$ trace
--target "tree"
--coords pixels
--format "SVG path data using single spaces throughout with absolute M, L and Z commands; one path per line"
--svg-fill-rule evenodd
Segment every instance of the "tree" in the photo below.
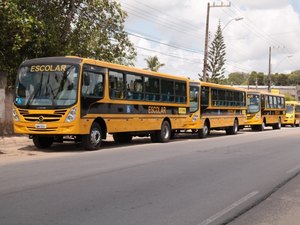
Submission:
M 265 81 L 267 80 L 267 76 L 260 72 L 258 73 L 254 71 L 252 72 L 251 73 L 248 80 L 248 84 L 251 85 L 265 85 L 266 83 Z
M 23 60 L 30 58 L 65 55 L 75 55 L 128 65 L 132 65 L 136 55 L 136 52 L 124 29 L 124 23 L 127 16 L 126 12 L 122 10 L 120 4 L 115 1 L 105 0 L 58 0 L 54 1 L 42 0 L 30 0 L 26 1 L 18 0 L 2 0 L 0 4 L 0 70 L 5 71 L 9 73 L 11 82 L 16 73 L 16 69 Z
M 248 78 L 248 74 L 237 72 L 233 73 L 232 73 L 228 75 L 227 83 L 229 84 L 236 85 L 241 85 L 245 83 L 246 83 L 246 82 Z
M 149 56 L 149 57 L 144 60 L 147 62 L 147 68 L 145 68 L 145 69 L 157 72 L 160 68 L 164 66 L 165 64 L 159 62 L 158 57 L 156 56 L 152 56 L 154 57 Z
M 219 23 L 214 39 L 209 48 L 208 57 L 208 65 L 207 69 L 210 76 L 209 80 L 212 82 L 217 83 L 221 83 L 219 82 L 226 77 L 224 75 L 225 71 L 225 66 L 224 68 L 225 62 L 225 57 L 226 53 L 225 50 L 226 46 L 225 45 L 221 27 L 220 23 Z
M 286 86 L 290 85 L 289 78 L 289 76 L 285 74 L 275 74 L 271 75 L 271 80 L 274 85 L 279 86 Z
M 300 83 L 300 70 L 295 70 L 297 71 L 293 71 L 289 76 L 289 79 L 290 85 L 299 85 Z

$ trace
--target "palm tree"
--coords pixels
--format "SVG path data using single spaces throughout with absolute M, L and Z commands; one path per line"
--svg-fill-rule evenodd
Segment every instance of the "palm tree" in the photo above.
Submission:
M 157 56 L 153 56 L 153 57 L 150 56 L 146 59 L 145 60 L 147 63 L 147 68 L 145 68 L 145 69 L 157 72 L 160 68 L 161 67 L 165 65 L 165 64 L 159 62 L 159 61 Z

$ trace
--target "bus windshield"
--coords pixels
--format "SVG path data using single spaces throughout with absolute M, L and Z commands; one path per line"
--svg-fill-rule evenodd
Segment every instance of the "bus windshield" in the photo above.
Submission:
M 286 113 L 289 114 L 293 113 L 294 108 L 293 105 L 287 104 L 286 107 Z
M 250 114 L 259 112 L 260 107 L 259 106 L 260 104 L 259 95 L 249 94 L 247 96 L 248 99 L 247 104 L 248 102 L 247 113 L 249 113 Z
M 76 103 L 77 97 L 79 67 L 74 65 L 57 65 L 54 64 L 50 65 L 34 65 L 21 67 L 16 81 L 15 104 L 21 107 L 57 107 L 68 106 L 72 105 Z

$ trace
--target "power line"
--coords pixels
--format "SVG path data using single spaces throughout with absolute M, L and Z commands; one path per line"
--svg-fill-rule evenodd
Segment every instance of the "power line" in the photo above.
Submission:
M 125 9 L 127 9 L 127 12 L 132 15 L 143 19 L 151 22 L 155 24 L 161 25 L 169 29 L 177 31 L 182 33 L 183 31 L 187 33 L 188 33 L 188 35 L 198 39 L 199 38 L 199 34 L 194 31 L 192 30 L 194 29 L 189 29 L 185 26 L 180 25 L 171 21 L 165 20 L 163 21 L 158 17 L 135 6 L 131 6 L 131 5 L 122 1 L 122 5 L 123 4 Z
M 133 0 L 136 2 L 141 5 L 142 5 L 159 13 L 159 15 L 164 15 L 168 17 L 172 18 L 172 23 L 174 20 L 177 21 L 177 24 L 181 23 L 183 27 L 187 27 L 187 26 L 191 28 L 189 29 L 197 29 L 195 30 L 199 29 L 199 27 L 186 23 L 181 22 L 183 21 L 178 20 L 178 18 L 163 11 L 161 11 L 153 7 L 149 6 L 149 5 L 136 0 Z
M 162 52 L 151 49 L 146 48 L 139 46 L 134 46 L 137 48 L 144 50 L 153 52 L 158 53 L 162 55 L 168 56 L 171 57 L 176 58 L 190 62 L 197 63 L 201 63 L 200 58 L 199 61 L 197 59 L 193 60 L 190 59 L 192 58 L 179 57 L 181 56 L 169 54 Z
M 179 45 L 170 44 L 155 40 L 147 37 L 141 36 L 142 35 L 132 33 L 127 31 L 127 32 L 129 35 L 141 38 L 145 40 L 157 43 L 163 45 L 177 49 L 183 50 L 189 52 L 196 53 L 200 54 L 204 52 L 198 51 L 191 49 L 186 48 L 178 46 Z

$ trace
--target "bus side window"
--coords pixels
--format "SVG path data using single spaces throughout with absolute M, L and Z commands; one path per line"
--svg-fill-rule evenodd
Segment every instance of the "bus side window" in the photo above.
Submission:
M 150 77 L 145 76 L 144 78 L 145 88 L 145 100 L 150 101 L 158 101 L 162 100 L 160 98 L 160 80 L 158 78 Z
M 263 94 L 261 97 L 261 108 L 264 109 L 265 107 L 265 97 Z
M 209 102 L 209 89 L 206 87 L 201 87 L 201 105 L 204 106 L 208 106 Z
M 110 98 L 115 99 L 123 99 L 125 95 L 124 92 L 125 92 L 125 88 L 124 77 L 123 73 L 118 72 L 114 71 L 109 71 L 109 84 L 110 84 L 109 88 Z
M 82 91 L 82 95 L 88 97 L 103 97 L 104 92 L 103 91 L 104 74 L 95 72 L 93 71 L 84 71 L 83 74 L 83 80 Z

